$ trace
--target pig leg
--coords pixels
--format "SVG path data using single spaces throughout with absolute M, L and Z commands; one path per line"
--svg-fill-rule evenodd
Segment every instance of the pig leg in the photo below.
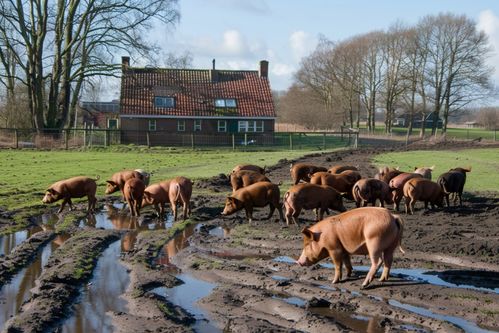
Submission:
M 161 215 L 160 204 L 156 202 L 155 204 L 154 202 L 154 208 L 158 217 L 162 216 Z
M 282 220 L 283 222 L 284 220 L 284 216 L 282 208 L 282 204 L 278 204 L 280 205 L 277 208 L 279 213 L 280 219 L 280 224 Z
M 293 213 L 294 213 L 294 209 L 291 206 L 287 205 L 286 206 L 286 223 L 289 227 L 289 222 L 292 217 Z M 294 222 L 294 219 L 293 220 Z
M 66 204 L 67 200 L 68 199 L 64 199 L 58 211 L 57 212 L 58 214 L 62 212 Z
M 171 202 L 171 206 L 172 212 L 174 216 L 174 222 L 177 221 L 177 206 L 176 202 Z
M 381 282 L 387 281 L 389 277 L 389 274 L 393 259 L 393 252 L 395 248 L 394 247 L 392 248 L 386 249 L 383 254 L 383 265 L 384 265 L 382 274 L 379 280 Z
M 188 215 L 188 209 L 189 203 L 185 201 L 183 203 L 183 220 L 185 221 Z
M 346 270 L 347 277 L 351 277 L 352 276 L 353 268 L 351 263 L 350 256 L 348 253 L 345 253 L 343 257 L 343 260 Z
M 372 281 L 377 271 L 381 265 L 382 263 L 381 255 L 382 255 L 381 251 L 377 250 L 372 250 L 372 251 L 369 249 L 379 249 L 381 244 L 373 244 L 372 242 L 368 242 L 367 245 L 368 250 L 371 261 L 371 266 L 369 271 L 362 285 L 361 289 L 363 289 L 367 287 Z
M 251 205 L 249 205 L 245 207 L 246 216 L 248 220 L 248 223 L 251 224 L 253 219 L 252 212 L 253 214 L 253 206 Z
M 128 204 L 130 213 L 133 217 L 134 215 L 134 208 L 132 202 L 130 202 L 130 199 L 126 199 L 126 203 Z
M 295 210 L 292 216 L 293 218 L 294 223 L 298 226 L 299 224 L 298 218 L 301 212 L 301 209 L 295 209 Z
M 341 280 L 342 276 L 342 259 L 343 255 L 342 253 L 338 253 L 338 251 L 333 251 L 335 252 L 330 252 L 330 256 L 333 261 L 335 267 L 335 271 L 333 280 L 332 284 L 337 283 Z
M 270 210 L 270 211 L 266 219 L 270 219 L 272 216 L 276 208 L 273 204 L 269 204 Z

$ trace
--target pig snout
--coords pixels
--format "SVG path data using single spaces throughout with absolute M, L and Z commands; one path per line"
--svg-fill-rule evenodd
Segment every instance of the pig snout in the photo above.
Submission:
M 47 194 L 43 197 L 42 202 L 43 203 L 45 204 L 54 202 L 54 200 L 53 196 L 52 196 L 48 194 Z
M 295 262 L 299 265 L 303 267 L 304 266 L 309 266 L 311 264 L 310 262 L 304 253 L 302 253 L 298 260 Z

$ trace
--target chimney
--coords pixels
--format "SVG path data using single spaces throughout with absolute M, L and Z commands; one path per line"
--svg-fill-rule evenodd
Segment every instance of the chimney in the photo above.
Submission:
M 211 82 L 217 82 L 218 80 L 218 72 L 215 68 L 215 59 L 213 59 L 212 62 L 212 68 L 209 72 Z
M 259 77 L 264 78 L 268 78 L 268 72 L 269 62 L 265 60 L 261 60 L 260 63 L 259 73 Z
M 130 57 L 126 56 L 122 56 L 122 70 L 127 70 L 130 65 Z

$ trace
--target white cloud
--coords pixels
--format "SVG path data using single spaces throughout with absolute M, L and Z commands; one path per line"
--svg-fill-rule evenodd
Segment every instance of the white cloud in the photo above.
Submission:
M 495 80 L 499 80 L 499 73 L 497 70 L 499 67 L 499 18 L 490 10 L 486 10 L 480 13 L 479 18 L 477 25 L 477 29 L 484 31 L 488 35 L 490 44 L 493 49 L 493 54 L 488 60 L 488 64 L 496 69 L 494 76 Z
M 300 61 L 303 57 L 308 55 L 313 49 L 317 43 L 316 38 L 312 38 L 310 35 L 303 31 L 295 31 L 290 35 L 289 39 L 290 47 L 292 51 L 294 59 L 296 62 Z
M 277 76 L 287 76 L 291 75 L 294 71 L 294 68 L 291 66 L 287 64 L 281 63 L 275 63 L 271 68 L 271 73 Z

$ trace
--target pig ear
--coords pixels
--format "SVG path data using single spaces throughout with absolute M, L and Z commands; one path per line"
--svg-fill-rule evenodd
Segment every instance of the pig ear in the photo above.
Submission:
M 50 192 L 49 193 L 54 195 L 58 194 L 58 192 L 52 188 L 50 188 L 46 190 L 46 192 Z
M 398 166 L 394 169 L 398 171 L 400 170 L 400 166 Z
M 304 227 L 301 232 L 303 233 L 306 238 L 312 239 L 313 235 L 309 228 L 308 227 Z
M 414 170 L 417 170 L 418 168 L 419 167 L 414 167 Z
M 109 180 L 108 180 L 106 182 L 114 186 L 118 185 L 113 181 Z
M 472 168 L 470 165 L 469 167 L 464 169 L 465 172 L 471 172 Z
M 433 171 L 435 167 L 435 165 L 434 165 L 429 168 L 429 169 Z
M 313 232 L 307 227 L 305 227 L 302 231 L 306 238 L 310 239 L 316 242 L 319 240 L 321 233 L 322 232 Z

